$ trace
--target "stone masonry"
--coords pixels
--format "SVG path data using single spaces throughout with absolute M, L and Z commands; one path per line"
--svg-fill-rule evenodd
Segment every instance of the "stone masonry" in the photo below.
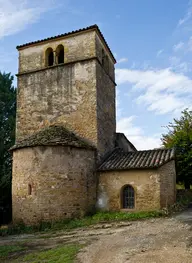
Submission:
M 96 198 L 96 186 L 95 163 L 95 152 L 92 150 L 58 146 L 41 146 L 37 147 L 31 147 L 19 149 L 13 152 L 13 179 L 12 184 L 13 190 L 13 194 L 12 198 L 13 202 L 13 222 L 18 223 L 22 221 L 26 224 L 36 224 L 42 221 L 48 221 L 57 220 L 74 217 L 81 217 L 91 210 L 95 206 Z M 31 193 L 29 193 L 29 185 L 31 188 Z
M 116 171 L 100 172 L 99 182 L 98 207 L 103 210 L 112 211 L 117 211 L 122 210 L 122 200 L 121 195 L 123 187 L 128 184 L 134 188 L 135 194 L 135 208 L 130 211 L 148 211 L 153 210 L 160 209 L 160 180 L 159 175 L 157 170 L 129 170 L 127 171 Z
M 112 171 L 100 172 L 99 182 L 98 207 L 104 210 L 117 211 L 122 210 L 122 200 L 121 193 L 123 187 L 128 184 L 134 188 L 135 194 L 135 208 L 130 211 L 148 211 L 157 210 L 172 204 L 175 202 L 176 194 L 176 180 L 175 165 L 174 161 L 171 161 L 161 167 L 157 169 L 134 170 L 120 171 Z
M 158 171 L 160 175 L 160 188 L 161 196 L 160 194 L 161 199 L 160 201 L 161 207 L 166 207 L 169 205 L 173 204 L 176 200 L 176 176 L 175 165 L 175 161 L 173 160 L 164 165 L 158 169 Z
M 94 30 L 88 30 L 77 34 L 57 39 L 30 46 L 19 48 L 19 67 L 18 80 L 17 113 L 16 139 L 20 140 L 46 126 L 53 124 L 61 124 L 93 143 L 97 146 L 100 154 L 103 154 L 114 147 L 114 137 L 116 129 L 115 112 L 115 89 L 114 66 L 114 61 L 105 45 L 103 44 L 102 37 Z M 49 67 L 45 67 L 45 56 L 47 48 L 52 48 L 54 52 L 61 43 L 64 47 L 64 64 Z M 102 63 L 102 54 L 103 50 L 108 58 L 109 63 L 107 70 Z
M 12 192 L 13 218 L 14 223 L 23 222 L 27 224 L 37 224 L 43 221 L 52 221 L 83 216 L 94 210 L 96 206 L 102 210 L 113 211 L 121 211 L 123 206 L 125 211 L 146 211 L 159 209 L 173 203 L 175 199 L 175 175 L 174 150 L 158 150 L 138 151 L 123 133 L 116 133 L 116 113 L 115 72 L 114 65 L 116 61 L 108 45 L 98 27 L 95 25 L 54 37 L 18 46 L 19 56 L 19 65 L 17 97 L 16 136 L 15 144 L 11 149 L 13 153 Z M 127 201 L 132 200 L 129 194 L 134 194 L 134 205 L 124 205 Z M 124 204 L 122 207 L 122 191 L 124 200 Z M 122 188 L 127 185 L 131 187 Z

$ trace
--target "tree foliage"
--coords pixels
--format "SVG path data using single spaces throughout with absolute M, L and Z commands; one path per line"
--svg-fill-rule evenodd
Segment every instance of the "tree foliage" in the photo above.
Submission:
M 175 147 L 176 153 L 176 164 L 177 178 L 177 182 L 184 183 L 186 189 L 190 189 L 190 184 L 192 184 L 192 111 L 185 109 L 186 110 L 182 111 L 180 119 L 174 119 L 173 122 L 166 126 L 168 130 L 168 133 L 162 135 L 162 139 L 163 145 L 167 148 Z
M 12 158 L 10 152 L 8 151 L 11 146 L 13 146 L 15 138 L 15 127 L 16 105 L 16 90 L 13 86 L 13 77 L 9 72 L 8 74 L 0 72 L 0 207 L 5 207 L 11 205 L 11 178 L 12 170 L 11 172 L 12 164 Z

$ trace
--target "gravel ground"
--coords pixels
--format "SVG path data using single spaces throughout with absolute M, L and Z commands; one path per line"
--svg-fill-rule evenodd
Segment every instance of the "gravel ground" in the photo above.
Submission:
M 83 250 L 81 252 L 78 256 L 78 262 L 81 263 L 146 263 L 192 263 L 192 209 L 191 209 L 173 218 L 165 218 L 135 222 L 134 222 L 127 226 L 123 226 L 116 229 L 112 228 L 110 230 L 111 233 L 100 236 L 99 240 L 93 242 Z
M 50 248 L 63 244 L 76 242 L 87 245 L 79 252 L 76 262 L 79 263 L 158 263 L 192 263 L 192 208 L 171 218 L 160 218 L 129 222 L 128 221 L 124 222 L 100 224 L 86 228 L 82 228 L 67 232 L 61 231 L 54 233 L 50 233 L 38 235 L 31 235 L 11 236 L 0 238 L 0 245 L 6 245 L 24 243 L 28 246 L 28 252 L 32 252 L 43 249 Z

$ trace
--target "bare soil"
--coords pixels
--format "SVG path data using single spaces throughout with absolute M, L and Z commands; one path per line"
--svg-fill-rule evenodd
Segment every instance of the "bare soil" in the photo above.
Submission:
M 192 209 L 191 209 L 171 218 L 162 218 L 136 221 L 132 222 L 105 223 L 85 228 L 77 229 L 69 232 L 59 231 L 59 232 L 35 235 L 30 235 L 12 236 L 0 238 L 0 245 L 25 244 L 27 248 L 27 252 L 41 250 L 58 246 L 59 244 L 74 243 L 79 243 L 87 245 L 80 251 L 77 257 L 77 263 L 153 263 L 192 263 Z M 14 258 L 19 255 L 13 255 Z

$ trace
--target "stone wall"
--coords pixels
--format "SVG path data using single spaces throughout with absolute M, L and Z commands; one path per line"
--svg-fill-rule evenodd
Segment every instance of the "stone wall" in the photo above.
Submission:
M 100 150 L 101 155 L 103 155 L 107 152 L 111 150 L 115 147 L 115 143 L 116 121 L 116 89 L 114 69 L 114 62 L 102 42 L 99 36 L 96 33 L 96 55 L 98 59 L 96 67 L 96 75 L 97 83 L 96 81 L 97 89 L 97 109 L 98 131 L 98 147 Z M 103 52 L 105 57 L 108 57 L 108 67 L 106 67 L 106 62 L 104 59 L 104 64 L 102 64 L 102 60 Z
M 73 131 L 97 145 L 97 128 L 96 105 L 96 80 L 95 76 L 96 68 L 96 61 L 92 61 L 86 62 L 82 62 L 50 68 L 40 71 L 18 76 L 19 85 L 17 99 L 17 114 L 16 139 L 19 140 L 37 131 L 42 128 L 51 124 L 58 124 L 63 125 Z
M 62 37 L 64 38 L 50 40 L 49 42 L 44 42 L 34 45 L 23 48 L 19 51 L 19 73 L 21 73 L 35 70 L 39 70 L 45 67 L 45 53 L 48 48 L 52 48 L 54 52 L 55 52 L 58 45 L 62 44 L 64 47 L 64 61 L 65 63 L 78 61 L 94 57 L 96 56 L 95 37 L 95 31 L 82 32 L 84 34 L 75 34 L 72 36 Z
M 135 208 L 130 211 L 148 211 L 153 210 L 160 209 L 160 177 L 157 169 L 154 170 L 137 170 L 119 171 L 115 171 L 101 172 L 99 176 L 99 187 L 98 191 L 97 207 L 104 210 L 118 211 L 122 208 L 121 195 L 122 187 L 128 184 L 134 187 L 135 191 Z
M 134 152 L 138 150 L 135 147 L 127 138 L 123 133 L 116 133 L 115 146 L 116 147 L 123 149 L 124 152 Z
M 104 154 L 109 151 L 113 149 L 115 147 L 115 143 L 116 121 L 116 117 L 115 98 L 116 100 L 115 91 L 115 85 L 114 83 L 105 72 L 102 66 L 97 62 L 96 71 L 97 69 L 97 112 L 98 134 L 98 149 L 99 147 L 101 153 Z
M 47 43 L 41 43 L 19 49 L 19 56 L 18 92 L 17 101 L 17 112 L 16 135 L 16 140 L 20 140 L 47 126 L 54 124 L 64 125 L 65 127 L 91 142 L 98 148 L 100 154 L 102 155 L 112 149 L 114 145 L 116 125 L 115 110 L 115 91 L 114 62 L 108 50 L 101 40 L 96 31 L 89 31 L 77 35 L 65 37 L 62 39 L 55 39 Z M 64 58 L 64 64 L 49 67 L 45 67 L 45 50 L 50 47 L 55 51 L 59 44 L 63 44 L 65 51 Z M 109 58 L 109 68 L 107 71 L 102 62 L 102 49 Z
M 95 206 L 96 198 L 96 184 L 97 180 L 95 172 L 95 152 L 91 150 L 59 146 L 49 147 L 42 146 L 40 147 L 25 148 L 13 151 L 13 168 L 12 191 L 13 217 L 13 222 L 16 223 L 22 221 L 26 224 L 35 224 L 41 221 L 59 220 L 65 218 L 78 217 L 83 215 Z M 31 186 L 31 195 L 29 192 Z
M 176 176 L 175 165 L 175 161 L 171 161 L 159 168 L 160 180 L 161 198 L 161 207 L 167 207 L 168 205 L 172 205 L 176 200 Z
M 108 57 L 109 61 L 109 65 L 107 66 L 109 66 L 107 69 L 105 64 L 103 67 L 103 69 L 109 76 L 114 82 L 115 80 L 115 73 L 114 62 L 110 55 L 109 54 L 106 48 L 103 44 L 100 37 L 96 34 L 95 36 L 96 50 L 96 56 L 98 59 L 101 65 L 102 63 L 102 59 L 103 53 L 104 51 L 104 55 Z

